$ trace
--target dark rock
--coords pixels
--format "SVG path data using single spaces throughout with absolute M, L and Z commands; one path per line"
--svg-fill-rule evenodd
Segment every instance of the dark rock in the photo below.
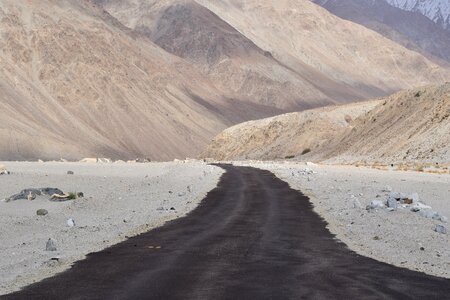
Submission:
M 51 238 L 50 237 L 46 244 L 46 251 L 57 251 L 56 240 L 55 240 Z
M 72 171 L 67 171 L 67 174 L 70 175 L 74 175 L 74 172 Z
M 45 209 L 38 209 L 36 213 L 38 216 L 44 216 L 48 214 L 48 211 Z

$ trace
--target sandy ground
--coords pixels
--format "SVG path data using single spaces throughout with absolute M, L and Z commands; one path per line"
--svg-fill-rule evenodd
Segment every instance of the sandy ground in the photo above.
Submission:
M 433 275 L 450 278 L 450 225 L 444 222 L 425 218 L 407 208 L 400 207 L 395 211 L 389 211 L 385 208 L 369 211 L 365 207 L 373 200 L 385 200 L 388 193 L 384 191 L 388 185 L 394 191 L 410 194 L 415 192 L 419 194 L 421 201 L 442 215 L 450 218 L 450 175 L 446 174 L 442 175 L 414 172 L 389 171 L 343 166 L 323 166 L 313 165 L 307 166 L 303 163 L 237 163 L 236 164 L 249 165 L 272 171 L 280 178 L 288 182 L 292 188 L 300 190 L 310 197 L 317 211 L 329 224 L 329 229 L 333 233 L 351 249 L 363 255 L 398 266 L 427 273 Z M 438 223 L 447 227 L 448 234 L 440 234 L 433 230 Z
M 128 236 L 133 236 L 163 224 L 167 221 L 184 215 L 196 207 L 209 191 L 215 187 L 222 173 L 222 169 L 196 162 L 132 164 L 44 163 L 31 163 L 1 162 L 13 174 L 0 176 L 0 200 L 27 188 L 55 187 L 67 192 L 83 192 L 86 197 L 62 203 L 49 202 L 49 196 L 41 196 L 33 201 L 19 200 L 12 202 L 0 202 L 0 290 L 0 294 L 4 294 L 67 269 L 75 261 L 83 258 L 86 254 L 100 250 L 124 240 Z M 57 240 L 57 252 L 46 251 L 46 243 L 49 238 Z M 50 213 L 45 216 L 36 216 L 37 209 L 46 209 Z M 73 217 L 76 227 L 69 227 L 66 221 Z M 68 170 L 74 171 L 74 175 L 67 175 Z

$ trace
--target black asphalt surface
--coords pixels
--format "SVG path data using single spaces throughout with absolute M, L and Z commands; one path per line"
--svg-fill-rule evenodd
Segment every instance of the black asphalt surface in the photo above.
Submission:
M 198 208 L 185 217 L 100 252 L 89 255 L 87 259 L 77 263 L 68 271 L 28 287 L 17 293 L 6 296 L 1 299 L 214 299 L 450 299 L 450 280 L 435 277 L 389 265 L 358 255 L 336 240 L 326 228 L 326 223 L 314 212 L 308 198 L 293 189 L 269 172 L 251 168 L 222 165 L 226 170 L 217 188 L 210 192 Z

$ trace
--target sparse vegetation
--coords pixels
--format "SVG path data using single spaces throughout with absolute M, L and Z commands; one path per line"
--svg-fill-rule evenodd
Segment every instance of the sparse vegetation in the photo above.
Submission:
M 71 191 L 68 195 L 67 199 L 69 200 L 73 200 L 77 198 L 77 194 L 72 192 Z
M 304 155 L 311 152 L 311 149 L 309 148 L 307 148 L 303 150 L 301 154 L 302 155 Z
M 284 158 L 286 159 L 291 159 L 295 158 L 295 155 L 289 155 Z

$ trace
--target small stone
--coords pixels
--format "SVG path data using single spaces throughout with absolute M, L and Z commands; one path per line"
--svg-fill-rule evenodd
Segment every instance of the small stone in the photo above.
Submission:
M 415 203 L 413 207 L 412 206 L 411 211 L 416 212 L 418 212 L 422 210 L 431 210 L 431 207 L 423 204 L 424 203 L 417 202 L 419 203 Z
M 373 240 L 380 240 L 380 237 L 379 236 L 375 236 L 374 235 Z
M 74 175 L 74 172 L 72 171 L 67 171 L 67 175 Z
M 57 251 L 56 240 L 55 240 L 51 238 L 50 237 L 46 244 L 46 251 Z
M 387 201 L 387 205 L 389 208 L 396 209 L 398 208 L 398 203 L 396 199 L 389 197 Z
M 28 201 L 32 201 L 36 199 L 36 194 L 35 194 L 31 192 L 29 192 L 28 196 L 27 194 L 27 199 Z
M 396 192 L 390 192 L 388 197 L 391 198 L 398 200 L 399 200 L 403 197 L 402 196 L 400 193 Z
M 173 207 L 170 208 L 171 211 L 175 211 L 176 209 Z
M 434 219 L 440 218 L 440 217 L 437 213 L 437 212 L 427 209 L 424 209 L 419 211 L 419 215 L 425 218 Z
M 436 225 L 435 229 L 434 229 L 437 233 L 446 234 L 447 234 L 447 230 L 443 225 L 437 224 L 439 225 Z
M 420 247 L 420 250 L 423 251 L 426 249 L 424 247 Z
M 382 190 L 382 192 L 392 192 L 392 187 L 388 186 L 385 186 Z
M 371 200 L 370 206 L 369 204 L 370 209 L 383 208 L 385 207 L 385 205 L 383 201 L 379 200 L 373 200 L 372 202 Z
M 38 209 L 36 213 L 38 216 L 44 216 L 48 214 L 48 211 L 45 209 Z
M 443 221 L 441 222 L 447 223 L 448 222 L 448 218 L 444 216 L 442 216 L 440 217 L 440 221 Z
M 67 225 L 70 227 L 75 227 L 76 224 L 75 223 L 74 219 L 71 218 L 67 220 Z
M 83 192 L 79 192 L 76 194 L 77 198 L 84 198 L 84 193 Z

